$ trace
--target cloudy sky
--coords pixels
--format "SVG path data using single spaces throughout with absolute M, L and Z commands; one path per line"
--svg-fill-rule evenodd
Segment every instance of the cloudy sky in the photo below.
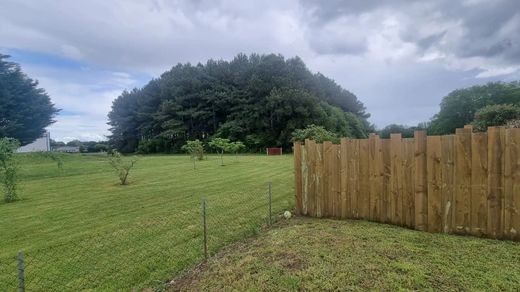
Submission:
M 83 1 L 53 0 L 1 0 L 0 5 L 0 53 L 12 55 L 11 60 L 20 63 L 27 74 L 39 81 L 62 111 L 50 131 L 54 139 L 67 140 L 78 138 L 82 140 L 103 139 L 108 133 L 106 119 L 112 101 L 122 90 L 140 87 L 177 63 L 204 62 L 208 59 L 230 59 L 238 53 L 280 53 L 287 57 L 300 56 L 313 72 L 321 72 L 358 96 L 372 115 L 370 121 L 380 128 L 390 123 L 414 125 L 429 118 L 437 112 L 440 99 L 454 89 L 497 80 L 509 81 L 520 79 L 520 0 L 475 0 L 397 1 L 375 0 L 343 1 L 339 0 L 317 1 L 257 1 L 87 0 Z

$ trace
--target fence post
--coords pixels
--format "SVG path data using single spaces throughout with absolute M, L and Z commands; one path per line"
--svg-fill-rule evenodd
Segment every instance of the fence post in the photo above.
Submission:
M 268 209 L 269 207 L 268 222 L 269 226 L 273 225 L 272 224 L 272 182 L 269 182 L 268 185 Z
M 19 251 L 18 254 L 18 273 L 19 287 L 19 291 L 21 292 L 25 292 L 25 283 L 24 270 L 23 255 L 23 251 Z
M 208 258 L 207 243 L 207 233 L 206 208 L 206 201 L 204 198 L 202 201 L 202 214 L 203 228 L 203 232 L 204 256 L 206 260 Z

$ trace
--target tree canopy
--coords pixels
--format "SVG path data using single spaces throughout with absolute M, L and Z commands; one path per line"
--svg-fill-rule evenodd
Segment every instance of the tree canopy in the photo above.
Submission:
M 45 90 L 38 87 L 38 82 L 30 78 L 23 73 L 19 65 L 15 63 L 7 61 L 9 56 L 0 54 L 0 137 L 8 137 L 17 139 L 24 145 L 32 142 L 43 135 L 45 128 L 54 122 L 53 119 L 58 112 Z
M 432 119 L 429 130 L 430 134 L 447 134 L 454 133 L 456 128 L 461 128 L 468 124 L 472 123 L 478 110 L 486 106 L 498 104 L 503 104 L 520 105 L 520 82 L 516 81 L 511 83 L 495 82 L 491 82 L 484 85 L 478 85 L 467 88 L 454 90 L 445 97 L 443 99 L 440 105 L 440 111 Z
M 287 59 L 280 55 L 249 55 L 240 54 L 230 61 L 210 60 L 204 65 L 178 64 L 142 88 L 123 92 L 113 103 L 109 118 L 112 133 L 110 140 L 113 146 L 124 152 L 133 152 L 142 144 L 150 145 L 151 152 L 169 152 L 178 151 L 185 141 L 198 139 L 207 141 L 209 138 L 216 137 L 243 141 L 249 151 L 257 151 L 266 147 L 289 147 L 291 143 L 291 135 L 294 130 L 303 128 L 311 124 L 322 126 L 340 136 L 364 137 L 373 129 L 367 121 L 368 116 L 364 106 L 354 94 L 342 88 L 332 80 L 318 73 L 313 75 L 299 57 Z
M 304 142 L 307 138 L 313 140 L 317 143 L 322 143 L 325 141 L 330 141 L 336 144 L 340 142 L 339 137 L 335 134 L 325 129 L 324 127 L 311 124 L 304 129 L 298 129 L 294 131 L 292 135 L 294 141 Z
M 487 131 L 487 128 L 493 126 L 504 126 L 511 122 L 520 120 L 520 106 L 513 105 L 509 104 L 496 104 L 486 106 L 480 109 L 476 112 L 474 121 L 472 123 L 477 131 Z

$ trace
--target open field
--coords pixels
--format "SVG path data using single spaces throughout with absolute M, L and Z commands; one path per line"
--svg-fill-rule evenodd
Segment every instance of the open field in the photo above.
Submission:
M 198 163 L 198 169 L 194 171 L 192 163 L 187 156 L 162 155 L 141 157 L 130 175 L 128 186 L 118 186 L 118 179 L 104 157 L 69 155 L 64 162 L 64 168 L 61 172 L 54 162 L 41 159 L 35 161 L 23 158 L 21 164 L 21 201 L 9 204 L 0 203 L 0 291 L 14 291 L 17 286 L 15 257 L 20 249 L 25 252 L 26 285 L 28 292 L 55 289 L 60 291 L 93 288 L 97 290 L 127 290 L 131 288 L 156 287 L 202 259 L 201 197 L 208 200 L 208 235 L 210 254 L 224 245 L 243 237 L 244 233 L 254 232 L 267 218 L 266 182 L 273 181 L 273 211 L 279 212 L 293 205 L 293 189 L 292 156 L 272 157 L 252 155 L 226 158 L 224 167 L 216 156 L 209 156 L 208 160 Z
M 361 221 L 339 221 L 323 219 L 297 218 L 278 223 L 280 228 L 271 229 L 257 237 L 227 247 L 196 271 L 177 279 L 170 290 L 211 291 L 364 291 L 430 290 L 451 291 L 471 290 L 484 291 L 518 291 L 520 287 L 520 243 L 420 232 L 393 226 Z

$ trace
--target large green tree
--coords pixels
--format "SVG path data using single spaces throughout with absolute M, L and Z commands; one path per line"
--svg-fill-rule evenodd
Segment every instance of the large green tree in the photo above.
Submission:
M 19 65 L 13 62 L 6 61 L 10 56 L 0 54 L 0 137 L 7 137 L 14 138 L 20 141 L 22 145 L 30 143 L 42 136 L 46 127 L 55 122 L 54 118 L 58 111 L 53 104 L 44 89 L 38 87 L 38 82 L 30 78 L 23 73 Z
M 372 127 L 367 121 L 368 116 L 363 105 L 354 94 L 342 88 L 332 80 L 318 73 L 313 75 L 299 57 L 287 59 L 280 55 L 249 55 L 240 54 L 230 61 L 210 60 L 204 65 L 179 64 L 152 81 L 142 88 L 124 92 L 114 101 L 109 117 L 112 134 L 110 138 L 112 145 L 124 152 L 131 152 L 137 149 L 150 149 L 150 152 L 165 152 L 178 151 L 185 141 L 198 139 L 206 141 L 213 137 L 218 137 L 243 141 L 249 151 L 256 151 L 269 146 L 291 147 L 291 132 L 311 124 L 319 125 L 340 136 L 365 137 Z
M 440 112 L 434 116 L 431 122 L 429 130 L 432 134 L 447 134 L 454 133 L 456 128 L 461 128 L 473 121 L 477 111 L 485 106 L 497 104 L 505 104 L 520 105 L 520 83 L 517 81 L 508 83 L 498 82 L 493 82 L 483 85 L 474 86 L 467 88 L 454 90 L 445 97 L 443 99 L 440 105 Z

